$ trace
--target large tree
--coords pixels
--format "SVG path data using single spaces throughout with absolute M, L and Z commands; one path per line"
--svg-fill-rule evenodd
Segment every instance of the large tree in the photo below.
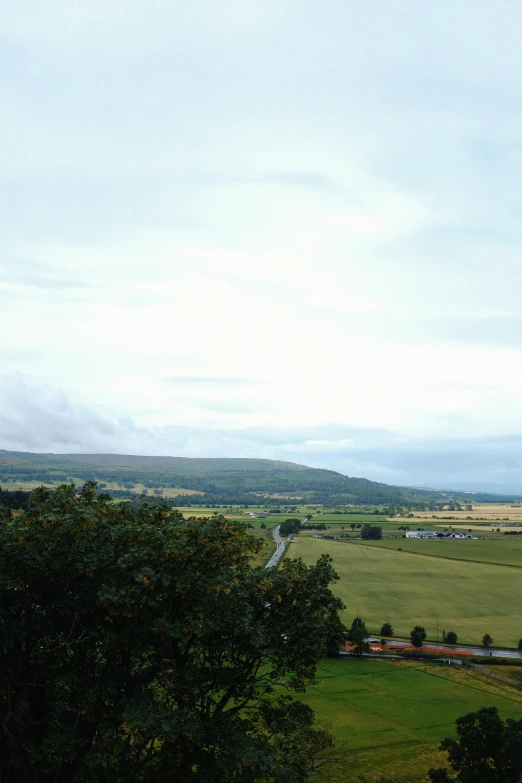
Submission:
M 333 627 L 338 629 L 341 604 L 328 587 L 337 578 L 327 555 L 308 568 L 299 560 L 285 561 L 280 571 L 252 569 L 249 562 L 259 543 L 247 534 L 243 524 L 217 516 L 189 521 L 169 508 L 113 504 L 108 496 L 96 496 L 95 484 L 87 484 L 79 493 L 69 484 L 52 491 L 42 488 L 33 494 L 31 510 L 13 520 L 0 521 L 0 782 L 7 783 L 130 783 L 180 781 L 251 783 L 269 781 L 305 783 L 315 766 L 322 764 L 333 742 L 328 732 L 315 726 L 312 710 L 291 696 L 311 681 Z
M 361 538 L 371 540 L 378 540 L 382 538 L 382 527 L 374 525 L 368 524 L 364 524 L 361 530 Z
M 448 753 L 448 759 L 457 777 L 452 777 L 445 768 L 431 769 L 428 774 L 432 783 L 443 783 L 452 781 L 456 783 L 519 783 L 522 779 L 522 720 L 507 719 L 504 724 L 495 707 L 487 707 L 458 718 L 456 724 L 458 739 L 446 738 L 441 744 L 440 748 Z
M 422 647 L 427 635 L 425 628 L 417 625 L 410 631 L 410 637 L 412 645 L 419 648 Z

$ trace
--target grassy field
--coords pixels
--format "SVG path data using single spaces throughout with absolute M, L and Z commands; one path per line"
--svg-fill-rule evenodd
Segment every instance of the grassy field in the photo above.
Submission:
M 467 560 L 503 564 L 522 567 L 522 536 L 505 536 L 501 534 L 477 540 L 447 540 L 441 539 L 429 540 L 384 538 L 377 542 L 365 541 L 353 541 L 354 545 L 368 546 L 378 548 L 386 548 L 397 551 L 399 546 L 404 553 L 414 553 L 420 556 L 427 555 L 434 557 L 450 558 L 458 560 Z
M 52 482 L 32 481 L 14 481 L 10 482 L 5 482 L 1 483 L 2 489 L 11 491 L 18 490 L 22 490 L 28 492 L 30 492 L 39 487 L 44 486 L 50 488 L 54 488 L 59 485 Z
M 460 643 L 478 644 L 487 631 L 498 645 L 515 647 L 522 636 L 522 623 L 519 593 L 521 577 L 519 569 L 496 564 L 449 560 L 438 557 L 416 556 L 399 549 L 340 542 L 301 535 L 289 546 L 288 556 L 293 557 L 300 556 L 308 564 L 315 562 L 321 554 L 328 553 L 333 557 L 334 567 L 341 578 L 333 587 L 334 592 L 341 597 L 347 607 L 343 614 L 343 620 L 349 624 L 357 613 L 362 617 L 372 633 L 378 633 L 383 621 L 391 622 L 397 635 L 407 636 L 414 625 L 419 624 L 426 628 L 429 639 L 436 640 L 436 626 L 457 632 Z M 454 541 L 455 551 L 458 545 L 468 543 Z
M 465 521 L 469 518 L 473 519 L 499 520 L 508 519 L 522 523 L 522 506 L 518 504 L 502 503 L 484 503 L 482 504 L 472 504 L 472 510 L 435 512 L 414 512 L 414 519 L 432 519 L 433 515 L 440 516 L 450 516 L 455 517 L 455 521 Z
M 271 530 L 259 530 L 251 531 L 252 534 L 261 538 L 264 543 L 263 549 L 254 557 L 252 557 L 251 563 L 253 567 L 263 567 L 275 550 L 276 547 Z
M 352 523 L 368 523 L 381 524 L 387 521 L 386 517 L 383 515 L 376 515 L 368 513 L 336 514 L 326 512 L 317 514 L 313 519 L 313 522 L 320 522 L 322 523 L 348 526 Z
M 504 679 L 512 683 L 517 686 L 522 688 L 522 667 L 508 666 L 496 666 L 492 668 L 492 673 L 493 675 Z
M 503 717 L 522 718 L 522 693 L 491 683 L 487 679 L 467 670 L 433 665 L 398 662 L 337 659 L 322 662 L 318 669 L 317 683 L 309 688 L 304 699 L 315 711 L 320 723 L 330 723 L 338 740 L 346 745 L 350 755 L 349 764 L 338 779 L 344 783 L 355 781 L 360 773 L 373 777 L 381 773 L 406 781 L 422 780 L 429 766 L 444 766 L 446 756 L 438 752 L 438 745 L 445 736 L 455 736 L 454 726 L 457 717 L 485 706 L 496 706 Z

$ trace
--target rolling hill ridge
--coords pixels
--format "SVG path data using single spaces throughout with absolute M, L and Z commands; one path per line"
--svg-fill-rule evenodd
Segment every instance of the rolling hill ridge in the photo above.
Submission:
M 62 454 L 19 452 L 0 450 L 0 482 L 7 490 L 11 483 L 39 482 L 56 484 L 73 481 L 79 483 L 92 479 L 118 496 L 131 495 L 138 484 L 145 488 L 176 489 L 176 496 L 190 504 L 190 496 L 183 491 L 198 492 L 198 502 L 213 503 L 258 503 L 263 500 L 274 501 L 295 497 L 311 503 L 345 504 L 350 503 L 365 505 L 380 504 L 401 505 L 446 501 L 466 496 L 455 490 L 448 492 L 397 487 L 360 478 L 346 476 L 334 471 L 268 459 L 226 458 L 202 458 L 101 454 Z M 494 500 L 495 495 L 473 494 L 473 500 Z

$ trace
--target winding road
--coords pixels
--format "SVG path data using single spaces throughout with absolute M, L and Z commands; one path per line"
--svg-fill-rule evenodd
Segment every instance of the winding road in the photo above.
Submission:
M 439 649 L 442 651 L 452 651 L 456 653 L 463 651 L 469 654 L 470 653 L 475 656 L 487 656 L 513 658 L 522 658 L 522 651 L 506 649 L 492 647 L 488 648 L 465 645 L 452 645 L 436 643 L 426 641 L 425 646 L 431 649 Z M 407 642 L 394 641 L 390 640 L 389 645 L 395 647 L 411 647 L 411 643 Z M 418 652 L 422 655 L 422 648 L 418 648 Z
M 276 543 L 276 551 L 275 551 L 266 565 L 265 568 L 269 568 L 276 567 L 285 551 L 285 546 L 284 542 L 281 538 L 280 533 L 280 524 L 273 528 L 273 537 Z

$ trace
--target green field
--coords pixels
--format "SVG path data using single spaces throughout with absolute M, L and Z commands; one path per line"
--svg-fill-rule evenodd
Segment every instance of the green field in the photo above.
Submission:
M 312 523 L 315 522 L 323 522 L 327 524 L 332 524 L 348 526 L 352 523 L 358 524 L 359 523 L 363 524 L 366 523 L 379 524 L 381 525 L 387 522 L 386 516 L 382 515 L 377 515 L 361 512 L 362 513 L 344 514 L 336 514 L 325 512 L 313 517 Z
M 513 536 L 498 534 L 494 537 L 490 534 L 478 540 L 447 540 L 389 539 L 385 538 L 375 542 L 365 541 L 355 542 L 365 546 L 384 547 L 397 550 L 399 546 L 403 552 L 408 552 L 435 557 L 469 560 L 518 566 L 522 567 L 522 536 Z
M 254 567 L 263 567 L 269 559 L 275 550 L 276 546 L 272 534 L 271 530 L 261 530 L 257 530 L 251 531 L 252 534 L 262 539 L 264 545 L 262 550 L 256 555 L 251 558 L 251 565 Z
M 522 718 L 522 693 L 495 685 L 470 671 L 428 664 L 382 661 L 364 661 L 352 659 L 322 661 L 318 669 L 317 683 L 308 689 L 304 700 L 314 709 L 320 723 L 331 723 L 333 733 L 349 752 L 349 762 L 338 781 L 356 781 L 360 772 L 372 777 L 382 773 L 406 781 L 421 781 L 430 766 L 444 766 L 445 756 L 437 751 L 440 740 L 447 736 L 454 736 L 455 718 L 485 706 L 496 706 L 503 717 Z
M 357 613 L 362 617 L 372 633 L 378 633 L 383 621 L 391 622 L 397 635 L 407 636 L 414 625 L 419 624 L 426 628 L 429 639 L 436 640 L 436 626 L 457 632 L 460 643 L 478 644 L 486 632 L 493 636 L 495 644 L 516 647 L 522 635 L 522 618 L 520 614 L 520 591 L 521 574 L 519 569 L 501 565 L 444 559 L 439 557 L 416 556 L 398 549 L 335 541 L 300 535 L 295 543 L 290 544 L 288 555 L 292 557 L 300 556 L 308 564 L 315 562 L 322 553 L 331 554 L 340 579 L 332 588 L 342 599 L 348 608 L 342 613 L 344 623 L 350 623 Z M 445 542 L 445 547 L 457 547 L 466 541 Z M 499 542 L 483 542 L 487 547 Z

